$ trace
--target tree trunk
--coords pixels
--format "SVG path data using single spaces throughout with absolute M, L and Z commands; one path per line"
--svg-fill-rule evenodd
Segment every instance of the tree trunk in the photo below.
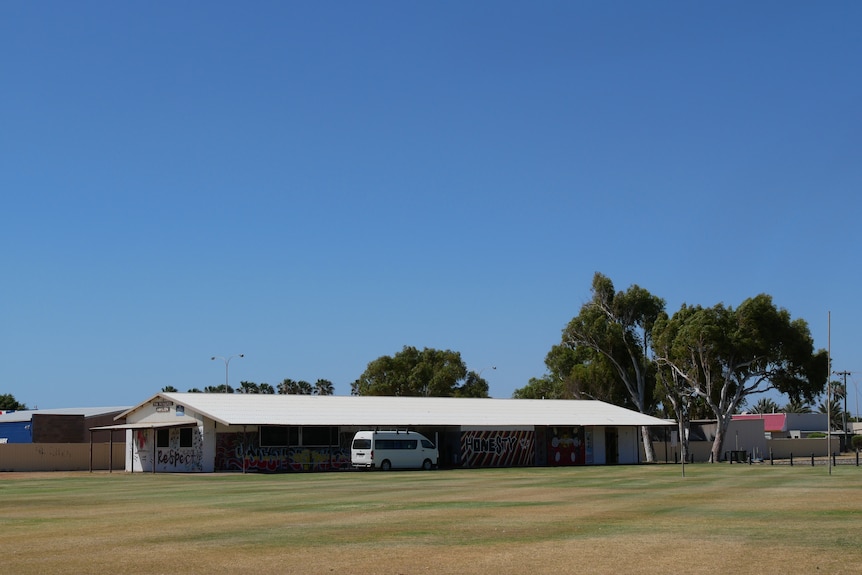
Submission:
M 652 463 L 655 462 L 655 456 L 653 444 L 650 435 L 650 428 L 646 426 L 641 426 L 641 432 L 643 443 L 646 462 Z
M 729 416 L 722 416 L 717 419 L 716 435 L 713 442 L 711 452 L 713 462 L 719 462 L 721 459 L 721 455 L 729 423 L 731 419 Z
M 689 455 L 689 449 L 688 434 L 686 433 L 687 421 L 683 416 L 678 419 L 678 433 L 679 437 L 681 458 L 683 462 L 687 462 Z

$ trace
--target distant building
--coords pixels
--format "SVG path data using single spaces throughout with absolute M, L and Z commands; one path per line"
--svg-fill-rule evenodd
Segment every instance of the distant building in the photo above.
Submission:
M 760 420 L 764 421 L 764 431 L 767 438 L 772 439 L 791 438 L 798 439 L 807 437 L 811 433 L 825 433 L 828 428 L 828 415 L 824 413 L 772 413 L 770 414 L 741 414 L 732 416 L 732 421 Z
M 114 424 L 117 416 L 129 407 L 103 407 L 101 408 L 69 408 L 10 411 L 0 415 L 0 444 L 7 443 L 85 443 L 90 441 L 90 427 Z M 124 441 L 125 437 L 123 433 L 114 433 L 114 441 Z M 110 440 L 106 435 L 103 440 Z

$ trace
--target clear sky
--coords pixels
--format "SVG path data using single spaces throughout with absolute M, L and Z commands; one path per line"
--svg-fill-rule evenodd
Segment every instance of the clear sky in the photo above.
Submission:
M 455 350 L 489 381 L 491 396 L 503 398 L 545 372 L 544 357 L 590 294 L 591 276 L 600 270 L 621 290 L 635 283 L 666 300 L 671 314 L 683 303 L 737 306 L 748 297 L 767 292 L 777 305 L 808 321 L 817 347 L 827 348 L 829 311 L 834 369 L 856 371 L 848 382 L 862 381 L 860 226 L 862 179 L 862 2 L 506 2 L 0 2 L 0 264 L 0 391 L 39 408 L 135 405 L 169 384 L 181 390 L 224 383 L 224 362 L 209 357 L 246 354 L 230 362 L 230 383 L 328 379 L 342 395 L 372 360 L 410 346 Z

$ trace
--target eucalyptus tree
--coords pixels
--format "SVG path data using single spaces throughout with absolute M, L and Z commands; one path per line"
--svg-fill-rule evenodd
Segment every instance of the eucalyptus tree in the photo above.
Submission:
M 361 376 L 351 384 L 351 394 L 356 395 L 442 397 L 462 396 L 471 397 L 488 397 L 487 382 L 474 372 L 469 372 L 459 353 L 454 351 L 425 348 L 421 350 L 411 346 L 404 346 L 402 350 L 392 356 L 382 356 L 370 362 Z
M 0 394 L 0 409 L 5 410 L 27 410 L 27 406 L 23 403 L 17 401 L 13 394 L 7 393 L 5 394 Z
M 515 399 L 568 399 L 571 397 L 565 397 L 565 392 L 561 380 L 549 374 L 538 378 L 531 378 L 526 386 L 516 389 L 511 396 Z
M 578 315 L 572 319 L 563 331 L 560 347 L 569 349 L 574 353 L 567 358 L 573 361 L 568 374 L 557 373 L 567 379 L 565 384 L 573 396 L 587 396 L 623 404 L 645 414 L 651 414 L 656 406 L 654 393 L 655 383 L 655 369 L 651 357 L 651 336 L 654 322 L 664 311 L 665 301 L 635 284 L 625 291 L 615 292 L 612 281 L 597 271 L 592 280 L 592 299 L 582 306 Z M 655 461 L 649 429 L 644 426 L 641 431 L 646 460 Z M 551 351 L 559 357 L 561 351 Z
M 653 330 L 653 345 L 656 361 L 662 370 L 671 372 L 678 382 L 677 398 L 692 397 L 704 402 L 717 420 L 717 429 L 711 452 L 713 461 L 719 461 L 731 417 L 747 399 L 774 389 L 794 399 L 811 401 L 821 393 L 827 374 L 827 356 L 825 350 L 815 351 L 807 323 L 801 319 L 792 320 L 787 310 L 776 308 L 770 296 L 761 294 L 746 300 L 736 309 L 719 304 L 711 308 L 684 305 L 671 317 L 664 316 L 658 319 Z

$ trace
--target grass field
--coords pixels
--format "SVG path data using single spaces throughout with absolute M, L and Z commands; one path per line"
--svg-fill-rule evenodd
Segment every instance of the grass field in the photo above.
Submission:
M 825 467 L 793 467 L 703 464 L 686 466 L 685 479 L 676 465 L 404 472 L 371 472 L 274 475 L 208 474 L 193 475 L 104 473 L 0 474 L 0 570 L 10 574 L 89 573 L 173 574 L 270 573 L 368 573 L 391 574 L 446 573 L 540 574 L 545 573 L 644 574 L 674 573 L 841 574 L 862 572 L 862 467 L 838 467 L 829 476 Z

